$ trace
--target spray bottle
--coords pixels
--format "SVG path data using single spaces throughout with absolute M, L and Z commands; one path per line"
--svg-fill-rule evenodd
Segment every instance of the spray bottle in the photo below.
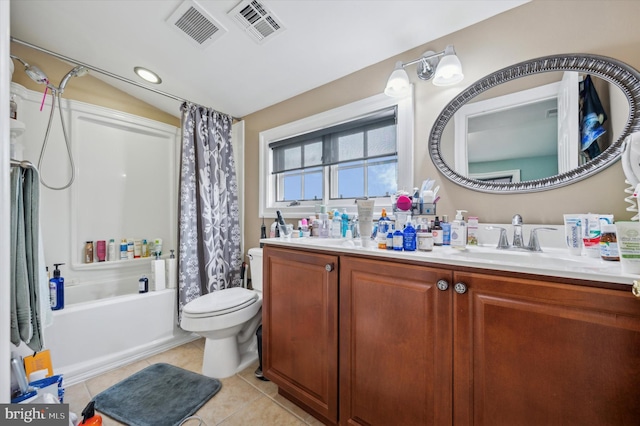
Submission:
M 91 401 L 83 410 L 81 414 L 83 418 L 79 425 L 100 426 L 103 424 L 101 415 L 95 413 L 95 401 Z
M 65 264 L 63 263 L 54 264 L 55 268 L 53 274 L 53 278 L 50 279 L 49 283 L 50 299 L 50 303 L 52 310 L 59 310 L 64 308 L 64 279 L 61 275 L 60 271 L 58 267 Z

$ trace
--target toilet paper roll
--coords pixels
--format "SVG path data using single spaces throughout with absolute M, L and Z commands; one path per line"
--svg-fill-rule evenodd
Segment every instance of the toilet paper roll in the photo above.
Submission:
M 152 274 L 154 289 L 155 291 L 162 290 L 166 288 L 166 281 L 165 260 L 153 260 L 152 263 Z
M 171 258 L 166 260 L 166 270 L 167 284 L 167 288 L 176 288 L 177 284 L 177 259 Z

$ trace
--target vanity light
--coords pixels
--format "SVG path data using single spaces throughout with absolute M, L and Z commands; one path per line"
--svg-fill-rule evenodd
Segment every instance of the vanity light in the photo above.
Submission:
M 418 59 L 405 63 L 397 62 L 394 70 L 389 78 L 384 92 L 387 96 L 394 97 L 403 97 L 408 93 L 410 84 L 408 75 L 404 68 L 410 65 L 418 64 L 417 71 L 418 77 L 423 80 L 429 80 L 433 78 L 433 84 L 437 86 L 443 86 L 455 84 L 459 82 L 463 79 L 462 66 L 454 51 L 453 45 L 448 45 L 443 52 L 435 53 L 432 51 L 427 51 Z
M 137 66 L 138 67 L 134 67 L 134 72 L 140 77 L 146 81 L 155 84 L 159 84 L 163 81 L 162 80 L 156 73 L 145 68 Z

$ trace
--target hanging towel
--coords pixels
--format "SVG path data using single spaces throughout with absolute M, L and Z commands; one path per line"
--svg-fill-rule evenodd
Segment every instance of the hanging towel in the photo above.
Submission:
M 600 154 L 600 150 L 597 143 L 593 143 L 606 132 L 603 123 L 607 120 L 607 116 L 590 76 L 585 77 L 583 89 L 581 94 L 582 106 L 581 137 L 581 150 L 586 151 L 591 159 Z
M 39 225 L 39 178 L 36 168 L 27 168 L 17 167 L 12 169 L 11 182 L 11 319 L 11 342 L 17 345 L 23 340 L 33 351 L 40 351 L 42 347 L 42 332 L 40 313 L 40 306 L 42 295 L 40 260 L 41 245 Z

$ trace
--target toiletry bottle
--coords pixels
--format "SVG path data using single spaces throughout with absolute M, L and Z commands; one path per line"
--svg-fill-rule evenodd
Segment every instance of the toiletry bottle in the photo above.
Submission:
M 467 231 L 465 222 L 462 213 L 467 211 L 465 210 L 457 210 L 456 216 L 451 226 L 451 247 L 459 249 L 465 249 L 467 242 Z
M 396 229 L 393 234 L 393 250 L 396 251 L 402 251 L 404 247 L 404 235 L 402 230 L 398 229 Z
M 84 254 L 84 263 L 93 263 L 94 259 L 93 258 L 93 241 L 88 241 L 85 243 Z
M 386 238 L 388 233 L 389 227 L 390 222 L 387 216 L 386 209 L 383 208 L 380 219 L 378 221 L 377 238 L 376 238 L 378 245 L 378 249 L 386 249 Z
M 127 259 L 134 259 L 134 240 L 132 239 L 128 239 L 127 242 Z
M 147 277 L 143 275 L 139 280 L 139 293 L 147 293 L 149 290 L 148 279 Z
M 404 251 L 416 251 L 416 230 L 413 226 L 411 220 L 408 220 L 405 228 L 403 232 L 403 247 Z
M 110 239 L 109 241 L 108 248 L 108 255 L 107 260 L 110 261 L 114 261 L 116 260 L 116 256 L 115 243 L 114 239 Z
M 431 230 L 434 241 L 434 245 L 437 246 L 442 246 L 443 244 L 443 234 L 441 224 L 438 216 L 436 216 Z
M 615 224 L 604 224 L 600 226 L 602 231 L 599 244 L 601 256 L 602 260 L 614 261 L 618 261 L 620 260 L 616 234 L 616 228 Z
M 120 245 L 120 260 L 126 260 L 127 258 L 127 249 L 128 247 L 126 239 L 122 239 Z
M 478 245 L 478 227 L 479 223 L 478 221 L 478 217 L 474 216 L 469 216 L 467 222 L 467 245 Z
M 63 263 L 54 264 L 55 270 L 54 268 L 53 277 L 49 281 L 50 303 L 52 310 L 59 310 L 64 308 L 64 279 L 61 275 L 60 271 L 58 267 L 65 264 Z
M 388 230 L 386 238 L 386 249 L 389 250 L 393 250 L 393 241 L 394 227 L 393 223 L 389 223 Z
M 17 119 L 17 104 L 15 101 L 15 95 L 11 95 L 10 102 L 10 118 L 15 119 Z
M 145 258 L 149 256 L 148 243 L 146 239 L 143 239 L 142 242 L 142 250 L 141 257 Z
M 276 237 L 277 223 L 277 219 L 274 219 L 274 221 L 271 225 L 270 227 L 270 231 L 269 238 L 274 238 Z
M 347 232 L 349 229 L 349 217 L 346 208 L 344 208 L 341 217 L 342 224 L 341 231 L 341 235 L 343 238 L 347 236 Z
M 166 267 L 164 259 L 160 259 L 160 255 L 158 251 L 155 254 L 155 260 L 153 261 L 151 266 L 152 270 L 153 290 L 155 291 L 162 290 L 166 288 Z
M 106 241 L 104 240 L 98 240 L 96 244 L 96 251 L 97 261 L 100 262 L 104 262 L 106 259 Z
M 448 222 L 448 215 L 442 215 L 442 220 L 440 225 L 442 229 L 443 246 L 449 246 L 450 244 L 451 223 Z
M 134 239 L 134 258 L 140 258 L 142 253 L 142 244 L 141 240 L 136 239 L 135 241 Z
M 304 237 L 308 237 L 310 236 L 310 232 L 308 222 L 306 218 L 303 218 L 301 221 L 301 236 Z
M 321 205 L 319 218 L 320 222 L 319 237 L 322 238 L 327 238 L 330 236 L 329 232 L 330 228 L 329 217 L 327 212 L 326 214 L 326 207 L 325 205 Z
M 331 237 L 334 238 L 341 238 L 342 236 L 341 227 L 342 229 L 342 222 L 341 215 L 338 210 L 334 210 L 331 229 Z

